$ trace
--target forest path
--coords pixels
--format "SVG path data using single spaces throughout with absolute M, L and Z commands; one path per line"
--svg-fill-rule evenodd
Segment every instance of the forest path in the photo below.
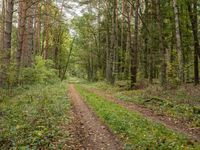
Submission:
M 81 144 L 82 145 L 78 145 L 75 149 L 99 150 L 119 150 L 123 149 L 123 145 L 113 133 L 111 133 L 107 126 L 104 125 L 86 104 L 74 87 L 74 85 L 70 85 L 69 88 L 69 96 L 72 102 L 74 118 L 73 125 L 73 131 L 75 132 L 76 136 Z
M 135 104 L 132 102 L 127 102 L 120 100 L 109 94 L 104 91 L 96 89 L 97 88 L 88 88 L 86 89 L 93 93 L 101 97 L 104 97 L 105 99 L 115 103 L 131 111 L 133 111 L 137 112 L 146 118 L 158 123 L 160 123 L 164 125 L 166 127 L 176 131 L 177 132 L 185 134 L 186 136 L 192 140 L 200 142 L 200 129 L 196 128 L 192 128 L 188 126 L 187 122 L 185 122 L 182 120 L 178 120 L 176 119 L 163 114 L 161 115 L 152 110 L 145 107 L 141 105 Z

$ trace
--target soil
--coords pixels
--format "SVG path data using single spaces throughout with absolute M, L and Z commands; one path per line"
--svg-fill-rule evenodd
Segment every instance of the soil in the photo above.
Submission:
M 72 104 L 73 116 L 73 120 L 70 126 L 70 138 L 71 136 L 73 143 L 70 145 L 74 145 L 69 149 L 86 150 L 122 150 L 124 146 L 117 136 L 112 133 L 109 129 L 94 113 L 88 106 L 84 101 L 79 94 L 75 89 L 73 85 L 69 85 L 69 96 L 71 100 Z
M 113 96 L 112 95 L 101 90 L 98 90 L 94 88 L 90 88 L 89 91 L 94 93 L 101 97 L 103 97 L 110 101 L 111 101 L 127 109 L 132 111 L 137 112 L 143 116 L 150 120 L 152 120 L 155 122 L 163 124 L 166 127 L 176 131 L 177 132 L 184 134 L 191 140 L 193 141 L 200 142 L 200 129 L 198 128 L 193 128 L 189 127 L 188 123 L 182 120 L 179 120 L 175 118 L 173 118 L 163 114 L 162 115 L 157 113 L 154 111 L 141 105 L 135 104 L 132 102 L 126 102 L 118 99 Z

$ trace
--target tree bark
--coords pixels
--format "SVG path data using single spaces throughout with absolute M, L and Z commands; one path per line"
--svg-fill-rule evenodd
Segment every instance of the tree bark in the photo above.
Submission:
M 113 36 L 112 34 L 111 36 L 110 29 L 110 20 L 111 18 L 109 13 L 110 7 L 110 3 L 108 2 L 106 3 L 107 5 L 106 11 L 107 15 L 107 24 L 106 28 L 107 32 L 106 38 L 107 44 L 107 48 L 106 55 L 107 53 L 106 60 L 106 80 L 110 83 L 112 84 L 113 82 L 113 46 L 112 48 L 113 44 L 112 41 Z M 113 27 L 112 29 L 112 33 L 113 35 Z M 113 26 L 113 23 L 112 24 Z
M 133 88 L 134 87 L 136 82 L 137 82 L 137 75 L 138 59 L 138 34 L 139 30 L 138 32 L 139 28 L 139 7 L 140 3 L 139 0 L 136 0 L 135 16 L 135 24 L 134 39 L 133 45 L 131 53 L 131 88 Z
M 76 37 L 74 37 L 70 47 L 69 56 L 68 54 L 67 62 L 64 69 L 61 79 L 61 81 L 63 81 L 65 77 L 67 71 L 70 61 L 73 50 L 73 48 L 75 40 Z
M 16 57 L 17 67 L 17 79 L 19 83 L 20 70 L 22 65 L 22 57 L 24 50 L 24 42 L 26 27 L 26 10 L 27 4 L 26 6 L 26 1 L 22 0 L 20 2 L 19 0 L 19 5 L 18 20 L 18 31 L 17 35 L 18 41 L 18 45 Z
M 194 79 L 195 85 L 199 84 L 199 61 L 198 59 L 200 50 L 198 49 L 200 48 L 198 38 L 198 20 L 197 5 L 197 0 L 194 0 L 191 2 L 188 2 L 188 9 L 190 17 L 191 24 L 192 26 L 192 30 L 194 41 Z M 192 6 L 191 5 L 192 2 Z
M 125 64 L 124 79 L 128 80 L 127 79 L 129 78 L 130 73 L 130 69 L 131 63 L 129 54 L 130 56 L 131 54 L 132 43 L 132 39 L 131 35 L 132 37 L 131 25 L 131 21 L 133 14 L 133 9 L 132 4 L 127 5 L 129 4 L 127 3 L 126 2 L 126 6 L 127 22 L 127 29 L 126 36 L 127 34 L 126 40 L 126 44 L 125 59 Z
M 34 15 L 33 0 L 32 0 L 28 2 L 26 2 L 26 5 L 25 12 L 26 10 L 25 23 L 26 21 L 25 26 L 25 32 L 23 45 L 22 60 L 21 59 L 22 63 L 22 66 L 25 67 L 30 67 L 33 59 L 33 17 Z
M 3 43 L 2 56 L 1 61 L 2 59 L 1 66 L 2 64 L 1 68 L 0 85 L 0 86 L 4 86 L 5 85 L 7 80 L 8 80 L 7 75 L 8 72 L 7 71 L 9 67 L 10 60 L 11 48 L 11 40 L 12 28 L 13 14 L 14 4 L 14 0 L 8 0 L 6 1 L 5 16 L 5 21 L 3 25 L 4 25 L 3 36 Z
M 166 66 L 167 68 L 166 61 L 166 51 L 164 47 L 163 32 L 163 21 L 161 12 L 160 7 L 160 0 L 156 0 L 156 4 L 157 20 L 158 28 L 159 36 L 158 34 L 159 38 L 159 47 L 161 59 L 161 67 L 160 82 L 163 87 L 166 83 Z
M 177 4 L 177 0 L 173 0 L 174 16 L 175 20 L 175 24 L 176 38 L 176 45 L 178 54 L 179 70 L 179 78 L 182 83 L 186 82 L 185 81 L 184 68 L 184 56 L 182 48 L 181 39 L 180 30 L 179 19 L 178 8 Z
M 4 0 L 2 0 L 2 12 L 1 19 L 2 17 L 1 21 L 2 19 L 1 26 L 1 32 L 0 30 L 1 38 L 1 43 L 0 47 L 1 49 L 0 50 L 3 50 L 4 38 L 4 34 L 3 30 L 4 32 L 5 18 L 5 4 Z
M 47 59 L 48 57 L 48 52 L 50 47 L 49 43 L 50 37 L 49 28 L 50 30 L 50 22 L 49 24 L 50 20 L 50 19 L 48 15 L 49 15 L 50 11 L 49 9 L 50 9 L 49 5 L 51 4 L 51 0 L 46 0 L 45 9 L 46 13 L 45 22 L 45 28 L 44 26 L 45 32 L 44 30 L 45 34 L 45 47 L 43 53 L 44 51 L 43 55 L 44 59 Z
M 3 67 L 3 63 L 2 59 L 3 57 L 2 53 L 3 55 L 4 41 L 4 33 L 5 19 L 5 4 L 4 0 L 2 0 L 2 15 L 0 17 L 1 17 L 0 28 L 1 28 L 0 33 L 0 41 L 1 39 L 0 44 L 0 87 L 4 86 L 3 85 L 2 80 L 3 82 L 3 69 L 2 71 Z
M 122 9 L 121 7 L 122 11 L 122 15 L 121 26 L 121 42 L 120 47 L 121 45 L 120 52 L 120 56 L 119 54 L 120 59 L 119 68 L 119 72 L 120 74 L 119 79 L 122 79 L 123 77 L 124 63 L 124 55 L 125 57 L 124 52 L 124 32 L 125 26 L 124 28 L 125 19 L 124 15 L 125 11 L 125 0 L 122 0 Z
M 41 38 L 40 39 L 41 27 L 41 17 L 40 19 L 41 9 L 40 2 L 38 2 L 37 4 L 36 2 L 35 17 L 35 26 L 34 41 L 34 50 L 36 55 L 39 54 L 40 50 L 41 50 L 40 46 L 41 46 L 40 42 Z
M 145 46 L 144 45 L 144 50 L 143 57 L 144 55 L 143 64 L 144 70 L 143 68 L 144 72 L 143 70 L 144 76 L 144 78 L 148 79 L 149 75 L 148 77 L 148 53 L 149 45 L 148 47 L 149 41 L 149 35 L 147 35 L 148 31 L 148 29 L 147 29 L 148 27 L 145 27 L 144 36 L 143 34 L 144 38 L 144 42 Z M 145 0 L 145 23 L 148 24 L 149 24 L 149 15 L 150 17 L 149 12 L 149 4 L 148 0 Z
M 112 5 L 113 9 L 112 22 L 112 29 L 111 42 L 111 46 L 110 57 L 111 63 L 110 61 L 112 68 L 112 76 L 110 80 L 110 83 L 113 84 L 114 84 L 116 76 L 116 59 L 117 51 L 118 43 L 116 34 L 117 32 L 117 0 L 114 0 L 113 3 L 113 7 Z

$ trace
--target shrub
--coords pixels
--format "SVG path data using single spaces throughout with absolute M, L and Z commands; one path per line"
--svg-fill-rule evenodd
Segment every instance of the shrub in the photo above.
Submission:
M 35 64 L 31 67 L 27 67 L 22 69 L 21 73 L 20 78 L 21 83 L 27 84 L 40 83 L 47 83 L 53 80 L 53 79 L 57 79 L 56 75 L 56 71 L 53 67 L 54 65 L 52 60 L 46 60 L 44 59 L 40 56 L 36 56 L 35 60 Z
M 53 67 L 54 65 L 52 60 L 44 60 L 41 56 L 37 56 L 36 58 L 36 62 L 33 69 L 35 70 L 35 78 L 36 82 L 43 83 L 50 81 L 52 79 L 56 78 L 56 71 Z

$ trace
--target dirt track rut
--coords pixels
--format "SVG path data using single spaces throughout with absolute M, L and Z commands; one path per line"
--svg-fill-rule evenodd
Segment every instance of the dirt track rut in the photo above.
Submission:
M 75 89 L 73 85 L 69 85 L 69 96 L 72 102 L 74 115 L 76 120 L 78 120 L 74 122 L 76 122 L 75 129 L 78 135 L 77 137 L 80 138 L 78 142 L 81 142 L 81 146 L 79 145 L 76 149 L 98 150 L 119 150 L 123 149 L 123 145 L 117 137 L 112 133 L 110 131 L 107 126 L 105 126 L 91 110 L 83 100 Z
M 200 129 L 196 128 L 190 128 L 187 123 L 181 120 L 178 120 L 174 118 L 172 118 L 166 115 L 160 115 L 155 112 L 152 110 L 140 105 L 135 104 L 131 102 L 127 102 L 114 98 L 112 95 L 100 90 L 98 90 L 94 88 L 86 88 L 91 92 L 97 94 L 98 96 L 106 98 L 108 100 L 118 104 L 131 111 L 133 111 L 137 112 L 143 116 L 155 122 L 160 123 L 167 127 L 168 128 L 172 129 L 180 133 L 182 133 L 189 137 L 192 140 L 200 142 Z

